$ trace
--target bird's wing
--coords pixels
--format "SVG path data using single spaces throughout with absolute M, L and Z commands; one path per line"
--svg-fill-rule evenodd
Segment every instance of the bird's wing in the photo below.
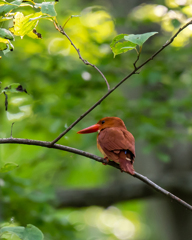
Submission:
M 109 128 L 107 128 L 101 131 L 98 137 L 98 142 L 101 147 L 105 153 L 106 153 L 109 158 L 115 161 L 118 160 L 118 151 L 125 150 L 129 150 L 133 155 L 135 158 L 135 141 L 133 135 L 125 129 L 113 127 Z

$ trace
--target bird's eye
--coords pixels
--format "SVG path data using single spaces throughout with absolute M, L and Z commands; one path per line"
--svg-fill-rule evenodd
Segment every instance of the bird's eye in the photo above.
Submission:
M 104 119 L 101 123 L 104 124 L 105 123 Z

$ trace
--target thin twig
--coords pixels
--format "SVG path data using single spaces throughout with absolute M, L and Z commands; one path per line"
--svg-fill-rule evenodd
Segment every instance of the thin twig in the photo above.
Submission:
M 133 75 L 137 73 L 135 72 L 140 69 L 150 61 L 157 55 L 166 47 L 172 43 L 175 38 L 176 38 L 179 33 L 189 25 L 192 24 L 192 20 L 191 20 L 187 23 L 176 32 L 170 40 L 165 43 L 162 47 L 149 58 L 143 63 L 138 67 L 137 67 L 127 76 L 123 79 L 113 88 L 109 91 L 97 102 L 89 109 L 83 114 L 75 121 L 64 131 L 55 139 L 51 142 L 50 146 L 51 146 L 61 139 L 64 135 L 68 132 L 82 119 L 89 113 L 97 106 L 117 88 L 125 81 Z M 77 51 L 79 51 L 78 49 Z
M 0 139 L 0 144 L 7 144 L 5 143 L 12 144 L 18 144 L 33 145 L 50 148 L 56 149 L 73 153 L 95 160 L 102 163 L 106 163 L 106 161 L 105 159 L 100 157 L 81 150 L 62 145 L 56 144 L 50 146 L 50 142 L 44 141 L 40 141 L 27 139 L 13 138 L 4 138 Z M 132 176 L 139 179 L 144 182 L 151 187 L 157 191 L 167 196 L 183 206 L 192 211 L 192 206 L 176 196 L 166 190 L 162 188 L 158 185 L 153 182 L 146 177 L 136 172 L 134 172 L 136 173 Z M 107 164 L 109 165 L 120 170 L 119 164 L 111 161 Z
M 187 203 L 181 199 L 174 195 L 168 191 L 164 189 L 158 185 L 156 184 L 146 177 L 136 172 L 135 173 L 134 177 L 135 177 L 141 180 L 147 184 L 152 187 L 157 191 L 168 196 L 170 198 L 176 201 L 185 207 L 190 210 L 192 210 L 192 206 Z
M 64 29 L 64 28 L 69 21 L 72 17 L 71 15 L 64 24 L 62 28 Z
M 79 56 L 79 59 L 81 59 L 85 65 L 89 65 L 96 69 L 101 75 L 105 81 L 109 92 L 110 88 L 110 87 L 108 82 L 106 78 L 102 72 L 97 67 L 86 60 L 82 58 L 81 53 L 80 55 L 80 50 L 76 47 L 70 38 L 61 26 L 59 26 L 54 22 L 55 27 L 62 35 L 66 36 L 68 40 L 69 40 L 71 44 L 77 52 Z
M 142 46 L 139 46 L 139 51 L 138 53 L 137 48 L 135 48 L 137 53 L 137 58 L 133 64 L 134 65 L 134 69 L 137 70 L 136 64 L 138 61 L 139 60 L 142 49 Z
M 64 29 L 66 25 L 69 21 L 71 19 L 74 17 L 79 17 L 79 15 L 71 15 L 64 24 L 63 26 L 63 30 Z
M 137 58 L 133 64 L 135 70 L 137 70 L 136 63 L 138 62 L 140 55 L 139 53 L 137 56 Z M 135 73 L 136 73 L 136 72 L 135 71 Z

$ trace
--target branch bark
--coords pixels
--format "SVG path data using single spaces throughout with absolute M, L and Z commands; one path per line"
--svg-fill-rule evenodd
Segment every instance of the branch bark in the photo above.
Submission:
M 134 66 L 134 70 L 127 76 L 123 79 L 114 87 L 110 90 L 97 102 L 89 109 L 83 114 L 75 121 L 64 131 L 55 139 L 51 142 L 51 146 L 57 142 L 68 132 L 81 120 L 97 106 L 107 97 L 124 82 L 133 75 L 137 73 L 137 69 L 138 71 L 140 69 L 150 61 L 154 59 L 162 50 L 172 43 L 179 33 L 192 23 L 192 20 L 188 21 L 183 27 L 179 28 L 179 29 L 162 47 L 149 58 L 143 63 L 139 66 L 137 68 L 135 64 Z M 73 46 L 74 46 L 74 45 L 70 38 L 67 36 L 65 32 L 61 32 L 61 29 L 60 32 L 67 37 Z M 75 48 L 79 54 L 79 52 L 78 49 L 75 47 Z M 62 29 L 61 25 L 60 28 Z
M 44 141 L 33 140 L 29 139 L 11 138 L 3 138 L 1 139 L 0 140 L 0 144 L 7 144 L 5 143 L 14 144 L 19 144 L 32 145 L 50 148 L 57 149 L 73 153 L 84 156 L 102 163 L 107 163 L 105 159 L 100 157 L 86 152 L 81 150 L 58 144 L 50 145 L 50 142 Z M 132 176 L 139 179 L 144 182 L 151 187 L 157 191 L 167 196 L 173 200 L 180 204 L 186 208 L 192 211 L 192 206 L 163 188 L 156 184 L 152 181 L 146 177 L 136 172 L 134 172 L 136 173 Z M 120 169 L 119 165 L 114 162 L 111 161 L 107 164 L 109 165 L 120 170 Z

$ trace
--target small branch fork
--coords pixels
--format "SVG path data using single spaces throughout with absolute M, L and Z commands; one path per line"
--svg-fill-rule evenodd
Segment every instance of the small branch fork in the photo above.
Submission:
M 100 157 L 81 150 L 62 145 L 56 144 L 50 146 L 50 142 L 33 140 L 27 139 L 15 138 L 9 137 L 11 138 L 4 138 L 0 139 L 0 144 L 18 144 L 31 145 L 44 147 L 56 149 L 73 153 L 89 158 L 102 163 L 106 163 L 106 161 L 105 159 Z M 154 189 L 159 192 L 167 196 L 171 199 L 175 201 L 183 206 L 188 209 L 192 211 L 192 206 L 176 196 L 166 190 L 162 188 L 146 177 L 136 172 L 135 173 L 133 176 L 134 177 L 141 180 Z M 120 170 L 119 164 L 109 161 L 108 165 L 109 165 Z
M 137 58 L 133 64 L 135 70 L 137 70 L 136 64 L 138 61 L 139 60 L 142 49 L 142 46 L 139 46 L 139 52 L 136 47 L 135 49 L 137 53 Z M 136 71 L 135 74 L 137 73 L 138 74 Z
M 139 59 L 140 54 L 138 54 L 138 56 L 135 62 L 134 63 L 134 70 L 127 76 L 123 79 L 114 87 L 113 87 L 110 91 L 108 87 L 108 92 L 97 102 L 89 109 L 76 120 L 64 131 L 55 139 L 50 143 L 50 147 L 54 145 L 57 142 L 68 132 L 81 120 L 96 107 L 107 97 L 116 89 L 129 78 L 133 75 L 136 74 L 137 74 L 137 70 L 139 70 L 156 56 L 165 48 L 172 43 L 179 33 L 183 30 L 189 25 L 192 24 L 192 20 L 188 21 L 183 27 L 179 28 L 179 30 L 172 36 L 170 40 L 169 40 L 156 52 L 149 58 L 143 63 L 140 66 L 136 67 L 136 64 Z M 67 37 L 71 43 L 74 48 L 75 48 L 79 55 L 79 57 L 85 64 L 90 65 L 92 66 L 93 65 L 89 63 L 85 60 L 83 60 L 80 54 L 80 52 L 75 46 L 69 37 L 64 31 L 61 26 L 60 28 L 59 28 L 56 23 L 54 23 L 57 30 Z M 101 74 L 106 81 L 106 79 L 102 73 Z M 94 65 L 93 66 L 93 67 L 97 69 Z
M 65 29 L 61 27 L 63 26 L 59 26 L 55 23 L 57 22 L 54 22 L 55 27 L 62 35 L 66 36 L 68 40 L 69 40 L 71 44 L 77 52 L 79 56 L 79 59 L 81 59 L 85 65 L 89 65 L 96 69 L 101 75 L 105 81 L 109 92 L 110 88 L 110 87 L 108 82 L 106 78 L 102 72 L 94 65 L 87 61 L 88 60 L 83 59 L 80 53 L 80 51 L 74 44 L 70 38 L 64 30 Z

